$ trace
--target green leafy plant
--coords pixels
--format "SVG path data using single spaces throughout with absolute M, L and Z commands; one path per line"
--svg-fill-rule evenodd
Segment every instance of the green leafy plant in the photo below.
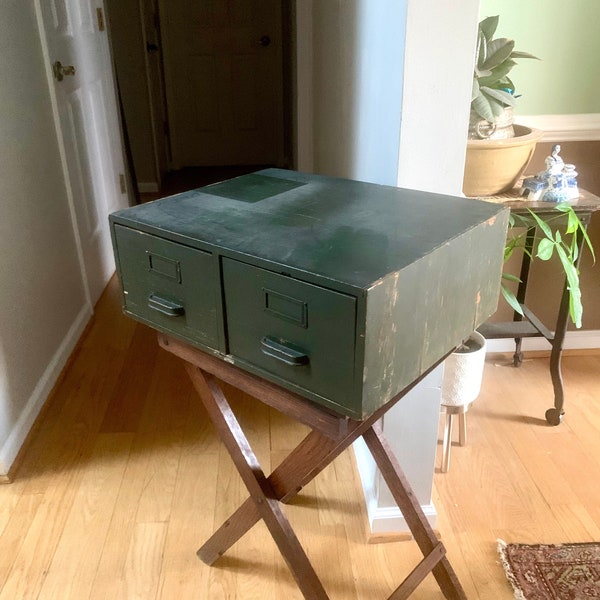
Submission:
M 577 328 L 581 327 L 583 310 L 578 269 L 577 264 L 580 249 L 578 241 L 580 235 L 589 249 L 595 262 L 594 249 L 584 227 L 569 202 L 563 202 L 554 206 L 558 214 L 550 219 L 544 220 L 528 208 L 530 214 L 525 216 L 514 214 L 510 214 L 509 230 L 512 234 L 508 237 L 504 255 L 505 264 L 516 249 L 521 247 L 532 258 L 548 261 L 554 256 L 558 258 L 566 277 L 569 296 L 570 318 Z M 514 310 L 523 316 L 523 310 L 512 290 L 502 283 L 501 291 L 505 299 Z M 542 234 L 537 241 L 537 246 L 530 254 L 527 250 L 525 241 L 528 229 L 535 228 Z M 520 281 L 518 277 L 504 272 L 502 276 L 504 280 L 513 281 Z M 566 216 L 566 226 L 553 228 L 554 221 L 559 220 L 563 225 Z M 515 233 L 516 228 L 525 228 L 525 232 Z
M 492 123 L 503 111 L 506 107 L 514 106 L 516 98 L 515 93 L 515 87 L 508 75 L 516 64 L 515 59 L 525 58 L 538 59 L 530 53 L 514 50 L 515 41 L 507 38 L 494 38 L 500 16 L 493 16 L 482 20 L 479 24 L 471 103 L 472 110 L 481 118 Z

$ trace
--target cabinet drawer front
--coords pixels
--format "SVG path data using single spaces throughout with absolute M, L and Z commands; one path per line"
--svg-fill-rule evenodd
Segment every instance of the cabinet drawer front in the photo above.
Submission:
M 218 317 L 216 300 L 219 286 L 216 262 L 210 253 L 188 247 L 115 224 L 115 235 L 124 294 L 126 311 L 163 330 L 218 350 Z
M 286 382 L 297 386 L 344 408 L 345 413 L 355 412 L 353 407 L 356 298 L 313 285 L 230 259 L 223 258 L 223 273 L 229 349 L 231 354 Z

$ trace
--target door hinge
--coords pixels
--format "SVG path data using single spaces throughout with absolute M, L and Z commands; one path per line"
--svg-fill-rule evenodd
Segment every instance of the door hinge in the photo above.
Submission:
M 96 10 L 97 15 L 98 29 L 101 32 L 105 31 L 105 22 L 103 9 L 99 6 Z
M 119 177 L 120 189 L 122 194 L 128 193 L 127 192 L 127 188 L 125 175 L 121 173 L 120 172 Z

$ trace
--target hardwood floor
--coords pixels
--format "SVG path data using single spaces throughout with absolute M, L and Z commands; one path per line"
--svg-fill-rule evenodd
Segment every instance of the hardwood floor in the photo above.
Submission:
M 210 600 L 302 598 L 265 527 L 260 523 L 211 568 L 196 559 L 195 550 L 247 495 L 226 452 L 218 442 L 180 362 L 157 347 L 153 331 L 120 315 L 120 300 L 114 279 L 98 305 L 95 318 L 39 419 L 22 456 L 12 484 L 0 486 L 0 599 L 206 599 Z M 452 465 L 448 474 L 435 473 L 434 502 L 439 513 L 438 529 L 469 599 L 499 600 L 513 598 L 495 551 L 495 540 L 534 542 L 600 541 L 600 355 L 565 356 L 563 360 L 568 412 L 562 425 L 552 429 L 542 420 L 552 394 L 546 359 L 526 360 L 520 370 L 508 366 L 508 360 L 496 357 L 487 361 L 484 388 L 468 415 L 469 445 L 452 449 Z M 332 600 L 375 600 L 387 597 L 420 558 L 414 542 L 366 544 L 366 519 L 352 456 L 346 452 L 310 484 L 286 511 Z M 265 470 L 269 470 L 304 436 L 304 428 L 249 398 L 231 390 L 231 399 Z M 442 597 L 431 575 L 412 597 L 430 600 Z

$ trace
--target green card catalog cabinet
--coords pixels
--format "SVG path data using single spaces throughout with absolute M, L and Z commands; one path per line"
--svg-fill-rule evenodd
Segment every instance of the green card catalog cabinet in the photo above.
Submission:
M 125 313 L 136 319 L 336 412 L 357 419 L 365 418 L 395 396 L 460 343 L 496 310 L 508 216 L 505 207 L 474 200 L 276 169 L 269 169 L 123 210 L 109 216 Z

